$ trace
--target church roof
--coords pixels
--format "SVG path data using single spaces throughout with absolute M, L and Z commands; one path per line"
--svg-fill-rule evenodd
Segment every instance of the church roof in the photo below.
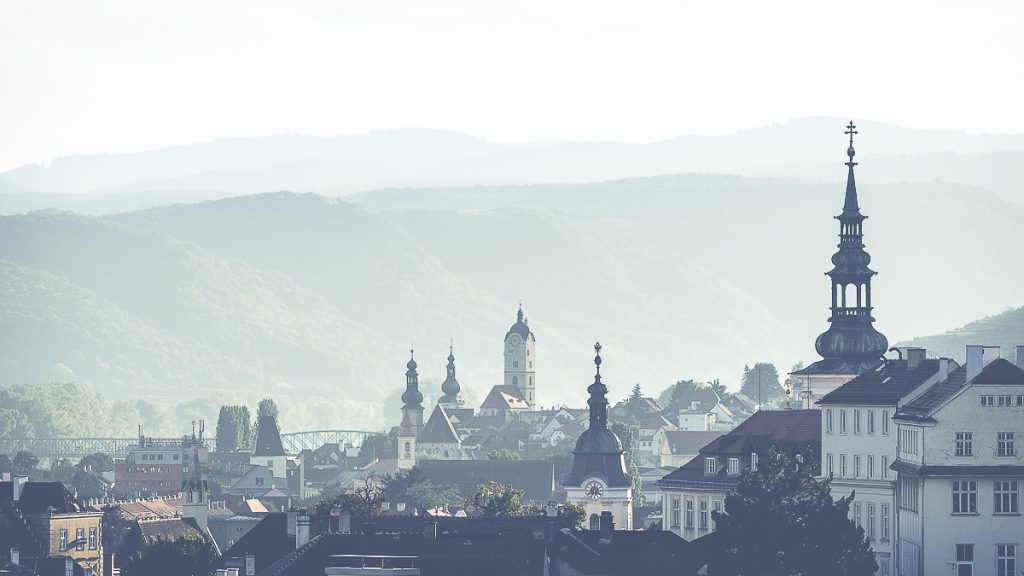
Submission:
M 422 443 L 457 443 L 461 440 L 445 410 L 441 405 L 436 405 L 434 410 L 417 437 L 417 442 Z
M 492 388 L 490 392 L 481 405 L 481 409 L 496 409 L 500 410 L 519 409 L 529 409 L 529 404 L 523 396 L 521 390 L 517 387 L 513 386 L 499 385 Z
M 276 420 L 273 416 L 267 415 L 258 416 L 255 444 L 253 450 L 253 456 L 263 457 L 270 456 L 286 456 L 281 439 Z

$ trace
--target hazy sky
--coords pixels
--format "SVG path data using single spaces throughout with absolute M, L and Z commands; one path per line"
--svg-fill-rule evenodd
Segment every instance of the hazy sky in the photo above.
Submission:
M 3 0 L 0 10 L 0 170 L 69 154 L 124 152 L 225 137 L 287 132 L 332 135 L 405 127 L 445 128 L 500 141 L 555 139 L 649 141 L 684 133 L 718 134 L 810 115 L 831 115 L 889 122 L 913 127 L 952 128 L 978 132 L 1024 132 L 1024 33 L 1024 2 L 825 2 L 691 2 L 415 0 L 224 2 L 182 0 L 114 2 Z

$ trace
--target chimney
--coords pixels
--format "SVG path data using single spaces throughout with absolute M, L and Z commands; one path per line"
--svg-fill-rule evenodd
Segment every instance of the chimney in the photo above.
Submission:
M 966 348 L 967 352 L 966 377 L 968 383 L 978 376 L 989 363 L 999 357 L 1000 349 L 998 346 L 991 346 L 969 345 Z
M 12 479 L 12 498 L 14 502 L 18 502 L 23 491 L 24 486 L 28 480 L 28 476 L 22 475 L 14 475 Z
M 255 576 L 256 572 L 255 565 L 255 556 L 251 552 L 246 554 L 245 564 L 246 576 Z
M 906 349 L 907 370 L 913 370 L 919 367 L 923 363 L 926 358 L 926 348 L 910 347 Z
M 438 522 L 425 522 L 423 529 L 424 540 L 437 540 L 437 534 Z
M 948 379 L 950 366 L 950 359 L 944 357 L 939 359 L 939 382 L 944 382 Z
M 298 510 L 292 508 L 287 511 L 287 517 L 286 536 L 293 538 L 296 536 L 296 525 Z
M 1024 345 L 1016 345 L 1016 364 L 1019 368 L 1024 369 Z
M 296 518 L 296 526 L 295 541 L 296 549 L 300 548 L 310 541 L 310 518 L 305 510 L 300 510 Z
M 15 566 L 18 566 L 20 563 L 20 555 L 19 551 L 17 547 L 12 547 L 10 550 L 10 563 Z
M 600 516 L 599 537 L 599 541 L 602 541 L 606 543 L 610 542 L 614 531 L 614 523 L 613 516 L 611 511 L 603 511 Z

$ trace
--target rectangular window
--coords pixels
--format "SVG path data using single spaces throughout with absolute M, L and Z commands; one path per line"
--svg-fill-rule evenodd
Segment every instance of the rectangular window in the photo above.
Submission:
M 833 475 L 833 455 L 829 452 L 826 456 L 826 470 L 829 475 Z
M 1024 406 L 1024 395 L 1017 395 L 1016 398 L 1016 406 L 1021 407 L 1019 406 Z
M 854 456 L 854 478 L 861 478 L 861 456 L 858 454 Z
M 876 536 L 876 507 L 874 503 L 867 503 L 867 535 L 870 540 L 874 540 Z
M 68 533 L 67 529 L 60 529 L 59 534 L 59 552 L 63 552 L 67 550 L 68 546 Z
M 853 414 L 854 434 L 861 434 L 861 412 L 859 409 L 855 409 Z
M 890 576 L 889 562 L 883 561 L 880 564 L 880 576 Z
M 1018 481 L 994 481 L 994 505 L 993 512 L 996 514 L 1017 514 L 1019 511 Z
M 911 479 L 900 482 L 900 505 L 902 509 L 914 512 L 918 511 L 918 493 L 919 488 L 916 480 Z
M 825 414 L 825 426 L 827 434 L 833 434 L 833 409 L 826 409 Z
M 840 454 L 840 473 L 839 475 L 842 479 L 847 477 L 847 454 Z
M 1018 576 L 1016 558 L 1016 545 L 996 545 L 997 571 L 996 576 Z
M 994 406 L 994 395 L 983 395 L 980 397 L 981 401 L 981 406 Z
M 756 453 L 751 453 L 751 470 L 756 472 L 757 471 L 758 461 L 758 454 Z
M 875 473 L 875 459 L 873 455 L 867 455 L 867 476 L 869 479 L 874 477 Z
M 715 500 L 713 504 L 713 508 L 715 512 L 721 513 L 723 509 L 723 500 Z M 717 529 L 717 523 L 714 519 L 714 516 L 712 516 L 712 530 Z
M 847 411 L 843 408 L 840 412 L 840 434 L 847 434 Z
M 973 576 L 973 571 L 974 551 L 973 544 L 956 544 L 956 562 L 954 566 L 954 572 L 956 576 Z
M 97 550 L 97 527 L 89 527 L 89 535 L 88 546 L 90 550 Z
M 673 497 L 671 500 L 671 528 L 680 528 L 680 503 L 678 497 Z
M 709 514 L 708 505 L 708 501 L 704 499 L 699 501 L 699 530 L 708 530 L 708 520 Z
M 881 475 L 883 479 L 888 479 L 889 475 L 889 469 L 887 456 L 882 456 L 881 467 Z
M 732 476 L 737 476 L 740 472 L 740 463 L 739 458 L 730 457 L 728 460 L 728 474 Z
M 689 529 L 693 529 L 694 525 L 694 502 L 692 498 L 687 498 L 685 501 L 685 528 Z
M 889 410 L 882 410 L 882 435 L 889 435 Z
M 1014 432 L 999 432 L 997 435 L 997 455 L 1001 457 L 1010 457 L 1015 456 L 1015 436 Z
M 867 410 L 867 433 L 872 436 L 875 432 L 875 419 L 873 410 Z
M 1012 395 L 998 395 L 998 406 L 1003 407 L 1009 407 L 1013 405 L 1013 399 Z
M 889 540 L 889 527 L 890 517 L 888 504 L 881 504 L 881 525 L 880 529 L 881 539 L 885 541 Z
M 974 481 L 952 481 L 953 514 L 973 514 L 977 513 L 977 483 Z
M 852 506 L 853 512 L 853 520 L 855 525 L 862 528 L 861 507 L 861 502 L 854 502 Z
M 712 475 L 717 473 L 718 469 L 717 468 L 717 461 L 716 457 L 706 457 L 706 474 Z
M 76 528 L 76 538 L 75 542 L 76 546 L 76 550 L 81 551 L 85 549 L 86 542 L 85 539 L 85 532 L 84 528 Z
M 966 457 L 973 456 L 973 432 L 957 432 L 955 435 L 955 455 L 959 457 Z

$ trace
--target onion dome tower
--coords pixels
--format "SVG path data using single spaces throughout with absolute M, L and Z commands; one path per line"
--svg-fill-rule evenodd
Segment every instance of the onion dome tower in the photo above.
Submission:
M 409 425 L 413 427 L 417 433 L 422 428 L 423 422 L 422 414 L 424 409 L 422 405 L 423 397 L 422 393 L 418 390 L 418 378 L 417 365 L 414 359 L 414 351 L 410 349 L 410 359 L 407 364 L 406 381 L 406 390 L 401 397 L 403 404 L 402 410 L 403 414 L 403 424 L 408 420 Z
M 573 451 L 573 466 L 565 482 L 568 500 L 583 505 L 592 521 L 596 521 L 605 512 L 611 512 L 617 527 L 624 529 L 632 529 L 632 479 L 627 473 L 621 440 L 607 427 L 608 413 L 607 386 L 601 381 L 600 368 L 602 361 L 600 354 L 601 345 L 597 342 L 594 347 L 596 371 L 594 381 L 588 388 L 589 428 L 580 435 Z
M 453 346 L 450 344 L 450 352 L 447 358 L 448 362 L 447 367 L 447 376 L 441 387 L 443 395 L 437 402 L 445 409 L 453 408 L 458 408 L 463 402 L 459 397 L 461 388 L 459 383 L 456 378 L 455 358 L 453 352 Z
M 854 172 L 855 167 L 853 138 L 858 132 L 851 120 L 845 133 L 849 135 L 848 160 L 848 177 L 842 213 L 835 217 L 840 223 L 838 251 L 832 256 L 833 268 L 825 274 L 831 279 L 831 312 L 829 328 L 816 339 L 815 348 L 823 359 L 794 374 L 803 377 L 821 381 L 828 380 L 826 387 L 815 391 L 818 397 L 857 375 L 877 366 L 888 347 L 888 340 L 873 327 L 871 281 L 876 272 L 869 268 L 870 256 L 864 249 L 863 236 L 863 222 L 867 217 L 860 212 Z

